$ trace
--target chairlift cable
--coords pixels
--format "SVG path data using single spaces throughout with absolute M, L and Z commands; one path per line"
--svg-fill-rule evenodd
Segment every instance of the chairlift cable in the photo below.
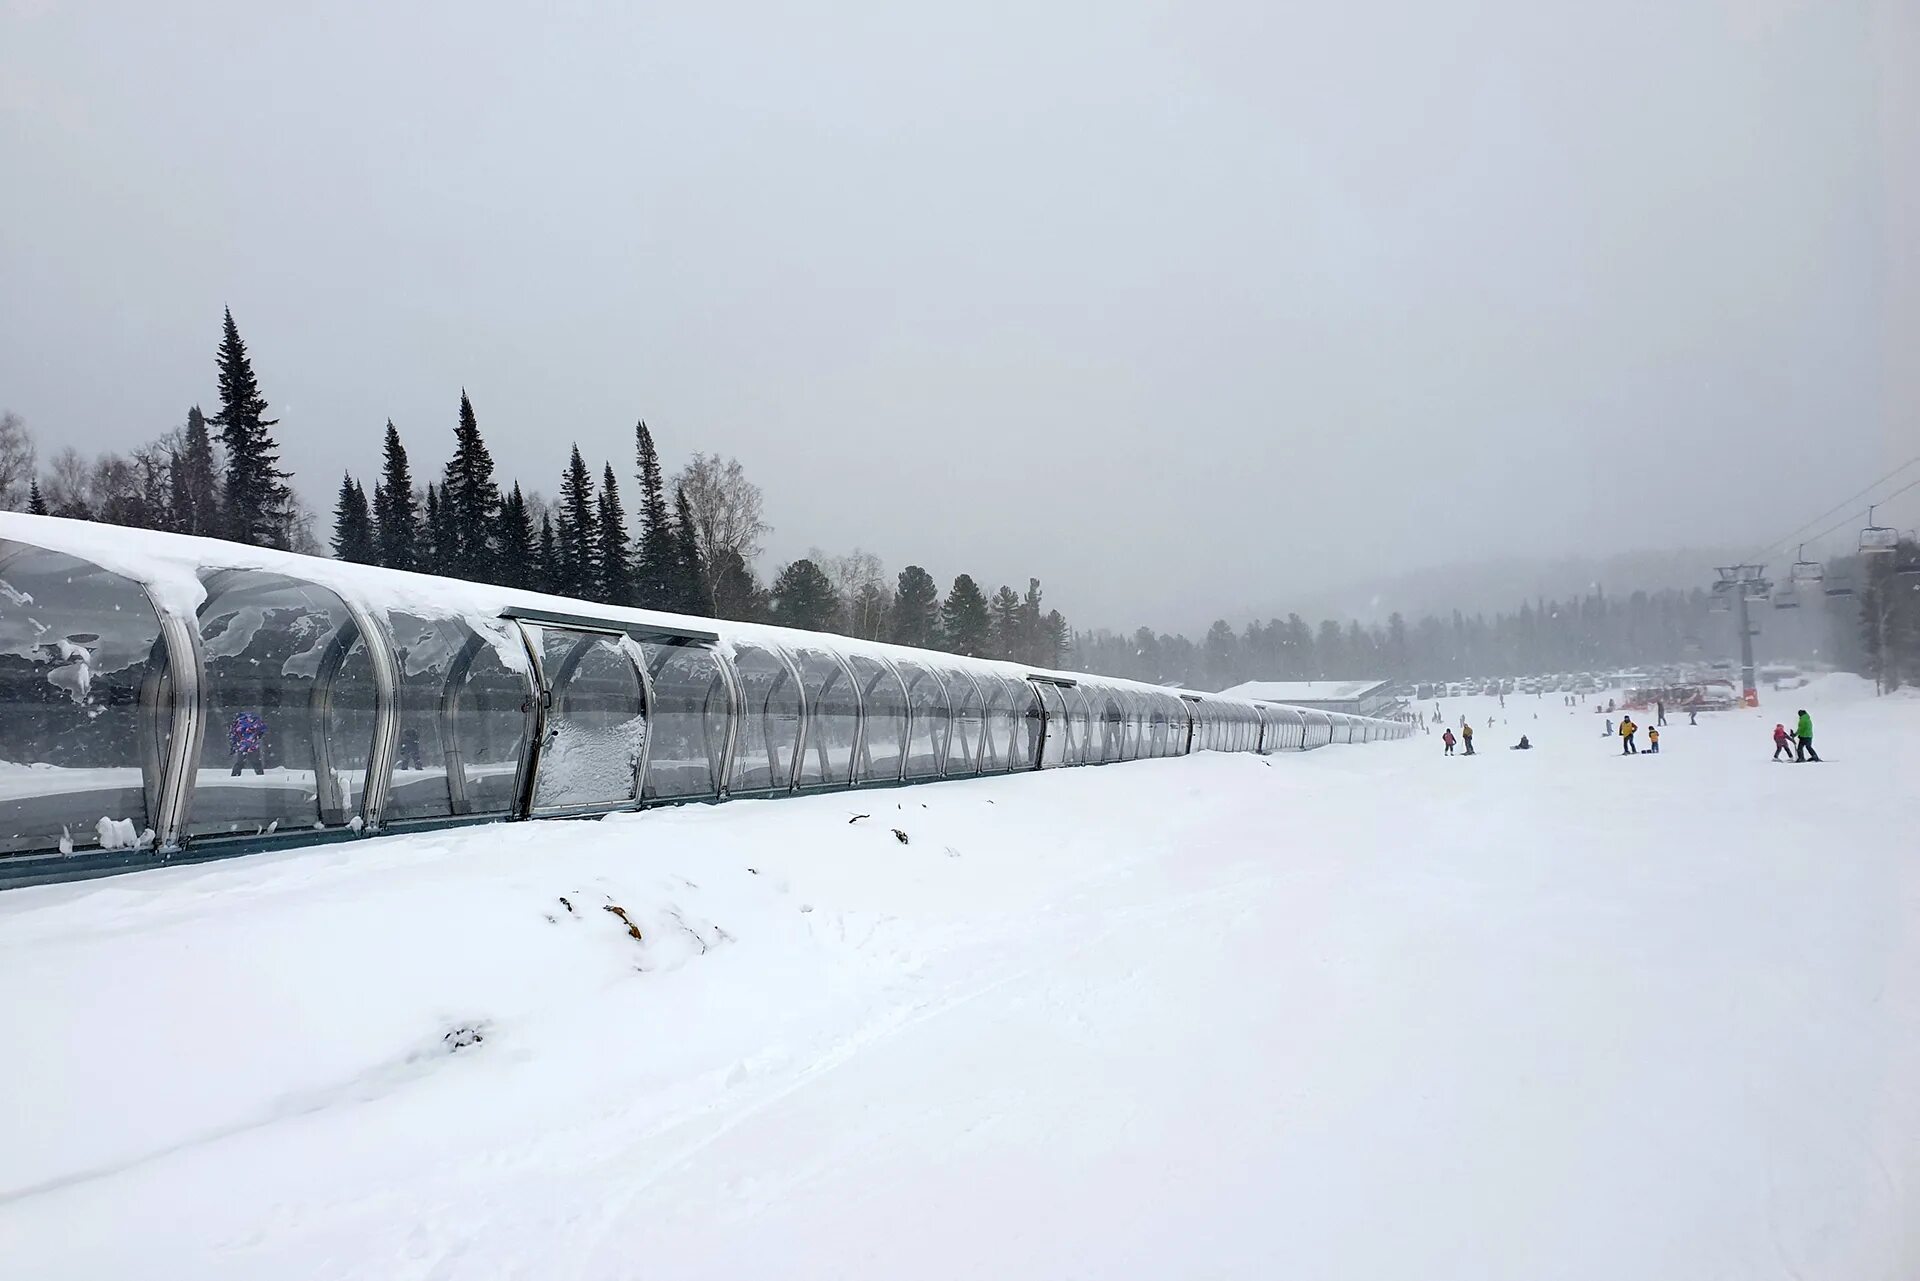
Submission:
M 1812 536 L 1805 541 L 1814 542 L 1850 523 L 1858 517 L 1859 513 L 1850 513 L 1818 534 Z M 1891 500 L 1908 491 L 1920 486 L 1920 478 L 1916 478 L 1900 488 L 1891 492 L 1872 506 L 1877 507 L 1886 506 Z
M 1757 555 L 1772 551 L 1798 539 L 1802 542 L 1814 542 L 1837 529 L 1851 520 L 1851 515 L 1819 534 L 1804 538 L 1799 538 L 1802 531 L 1841 508 L 1863 497 L 1920 461 L 1920 455 L 1915 455 L 1855 494 L 1830 507 L 1804 523 L 1786 536 L 1762 547 Z M 1882 499 L 1878 505 L 1883 504 L 1920 481 L 1915 481 Z

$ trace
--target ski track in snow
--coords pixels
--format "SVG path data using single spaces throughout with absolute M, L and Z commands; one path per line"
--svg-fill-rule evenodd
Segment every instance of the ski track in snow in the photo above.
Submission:
M 1782 697 L 1811 708 L 1836 764 L 1783 771 L 1766 760 L 1776 706 L 1670 725 L 1659 758 L 1623 762 L 1591 713 L 1529 698 L 1448 700 L 1480 726 L 1474 762 L 1441 759 L 1437 737 L 1279 757 L 1215 756 L 876 792 L 394 838 L 0 894 L 0 1025 L 9 1029 L 9 1085 L 0 1108 L 0 1272 L 37 1277 L 1270 1277 L 1911 1277 L 1920 1274 L 1920 869 L 1903 842 L 1920 796 L 1920 699 L 1867 700 L 1843 677 Z M 485 1040 L 451 1053 L 442 1036 L 477 1025 Z

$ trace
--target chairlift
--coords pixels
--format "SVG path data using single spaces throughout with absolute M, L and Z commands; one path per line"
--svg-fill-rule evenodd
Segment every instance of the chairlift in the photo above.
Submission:
M 1765 602 L 1770 599 L 1771 589 L 1771 583 L 1767 580 L 1759 578 L 1742 580 L 1740 585 L 1745 599 L 1751 602 Z
M 1868 525 L 1859 534 L 1858 552 L 1862 555 L 1882 555 L 1893 554 L 1898 548 L 1900 540 L 1899 531 L 1892 527 L 1879 526 L 1872 524 L 1874 508 L 1869 507 Z
M 1855 594 L 1850 575 L 1839 574 L 1827 578 L 1824 583 L 1824 595 L 1829 598 L 1842 598 L 1851 597 Z
M 1718 590 L 1718 584 L 1714 592 L 1708 599 L 1708 608 L 1710 613 L 1721 614 L 1731 613 L 1731 601 L 1728 595 Z
M 1796 554 L 1798 558 L 1791 566 L 1789 577 L 1792 587 L 1798 589 L 1803 587 L 1818 588 L 1825 578 L 1825 571 L 1821 562 L 1804 560 L 1804 543 L 1797 550 Z
M 1791 585 L 1785 586 L 1773 593 L 1771 603 L 1775 610 L 1799 608 L 1800 602 L 1795 589 Z

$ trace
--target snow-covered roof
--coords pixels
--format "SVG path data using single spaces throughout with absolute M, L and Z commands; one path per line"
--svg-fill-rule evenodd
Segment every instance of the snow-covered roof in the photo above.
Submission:
M 1385 679 L 1365 680 L 1269 681 L 1248 681 L 1221 691 L 1221 696 L 1253 700 L 1288 703 L 1313 702 L 1336 702 L 1357 700 L 1387 684 Z

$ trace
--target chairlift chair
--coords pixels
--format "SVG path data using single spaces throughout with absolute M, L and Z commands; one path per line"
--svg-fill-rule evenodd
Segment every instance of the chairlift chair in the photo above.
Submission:
M 1859 534 L 1858 552 L 1862 555 L 1888 555 L 1897 551 L 1900 540 L 1899 531 L 1892 527 L 1879 526 L 1872 523 L 1874 507 L 1870 507 L 1867 526 Z
M 1771 602 L 1774 609 L 1794 609 L 1800 606 L 1797 592 L 1791 584 L 1780 588 L 1773 593 Z
M 1850 575 L 1836 575 L 1826 579 L 1823 586 L 1824 595 L 1829 598 L 1842 598 L 1851 597 L 1855 594 Z
M 1789 576 L 1790 584 L 1795 589 L 1820 587 L 1825 577 L 1825 572 L 1822 563 L 1818 561 L 1809 561 L 1804 558 L 1804 543 L 1797 550 L 1797 560 L 1792 564 Z

